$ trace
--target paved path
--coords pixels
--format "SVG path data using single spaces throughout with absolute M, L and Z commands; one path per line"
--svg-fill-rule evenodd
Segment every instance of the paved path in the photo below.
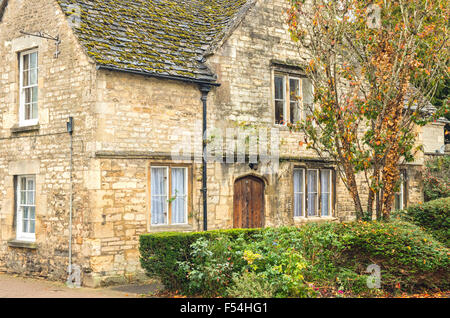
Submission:
M 127 298 L 150 297 L 158 286 L 152 285 L 130 285 L 96 289 L 88 288 L 67 288 L 64 283 L 49 281 L 42 279 L 26 278 L 13 275 L 0 274 L 0 298 Z

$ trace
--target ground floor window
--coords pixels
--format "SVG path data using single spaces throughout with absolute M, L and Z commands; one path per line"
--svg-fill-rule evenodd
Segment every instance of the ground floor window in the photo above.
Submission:
M 35 203 L 36 191 L 36 187 L 35 176 L 17 176 L 17 186 L 16 190 L 17 206 L 16 217 L 17 215 L 16 224 L 16 238 L 19 240 L 35 241 L 36 215 L 36 207 Z
M 316 169 L 294 168 L 294 217 L 328 217 L 332 216 L 332 206 L 333 184 L 332 180 L 333 172 L 331 169 Z
M 150 174 L 151 182 L 150 186 L 151 188 L 151 225 L 187 224 L 188 200 L 188 170 L 186 167 L 164 166 L 152 166 Z

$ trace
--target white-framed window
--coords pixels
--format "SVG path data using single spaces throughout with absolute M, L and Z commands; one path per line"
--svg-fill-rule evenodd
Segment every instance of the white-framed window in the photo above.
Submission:
M 19 125 L 22 126 L 34 125 L 38 123 L 38 52 L 36 49 L 19 53 L 20 76 L 19 83 L 20 94 L 19 117 Z
M 293 76 L 287 74 L 275 73 L 274 78 L 274 108 L 275 124 L 280 125 L 285 125 L 289 123 L 295 124 L 306 119 L 307 112 L 310 112 L 313 106 L 313 86 L 311 80 L 305 77 Z
M 329 169 L 317 169 L 295 168 L 294 171 L 294 217 L 332 217 L 333 208 L 332 207 L 334 189 L 332 175 L 333 177 L 333 170 Z
M 150 174 L 151 182 L 151 226 L 164 225 L 182 225 L 188 223 L 188 170 L 186 167 L 166 166 L 152 166 Z
M 16 196 L 17 200 L 16 207 L 17 205 L 16 218 L 16 236 L 17 240 L 30 241 L 35 241 L 36 217 L 36 206 L 35 202 L 36 192 L 36 182 L 35 176 L 28 175 L 26 176 L 17 176 L 17 181 Z

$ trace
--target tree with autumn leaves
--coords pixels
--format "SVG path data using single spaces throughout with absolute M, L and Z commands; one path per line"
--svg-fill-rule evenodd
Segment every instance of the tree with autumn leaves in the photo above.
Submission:
M 319 156 L 333 160 L 337 163 L 340 177 L 353 198 L 357 219 L 372 218 L 374 210 L 378 219 L 388 219 L 400 181 L 400 165 L 406 162 L 412 162 L 421 147 L 417 145 L 418 128 L 438 119 L 449 110 L 448 98 L 443 107 L 436 109 L 429 102 L 435 95 L 437 90 L 449 77 L 449 60 L 448 29 L 449 7 L 448 0 L 390 0 L 380 1 L 358 0 L 289 0 L 288 23 L 292 39 L 298 43 L 302 53 L 307 55 L 306 71 L 314 86 L 314 106 L 306 110 L 307 119 L 290 125 L 291 129 L 304 132 L 306 146 L 316 151 Z M 364 182 L 358 184 L 356 174 L 362 174 Z

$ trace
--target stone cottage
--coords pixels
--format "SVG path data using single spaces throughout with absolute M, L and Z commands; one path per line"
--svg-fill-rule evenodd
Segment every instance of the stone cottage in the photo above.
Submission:
M 311 102 L 312 88 L 301 67 L 306 62 L 288 34 L 284 14 L 288 1 L 278 0 L 0 0 L 0 271 L 65 280 L 69 264 L 80 267 L 84 286 L 96 286 L 109 281 L 123 281 L 140 275 L 138 240 L 141 233 L 163 231 L 191 231 L 209 229 L 290 225 L 331 220 L 345 221 L 353 218 L 353 202 L 337 176 L 334 163 L 320 160 L 314 153 L 299 145 L 301 134 L 290 132 L 283 123 L 303 118 L 303 103 Z M 416 163 L 404 166 L 404 182 L 396 198 L 397 208 L 422 200 L 421 173 L 424 158 L 418 157 Z M 421 129 L 420 140 L 428 153 L 439 152 L 444 144 L 444 124 L 439 122 Z M 302 103 L 290 96 L 302 96 Z

